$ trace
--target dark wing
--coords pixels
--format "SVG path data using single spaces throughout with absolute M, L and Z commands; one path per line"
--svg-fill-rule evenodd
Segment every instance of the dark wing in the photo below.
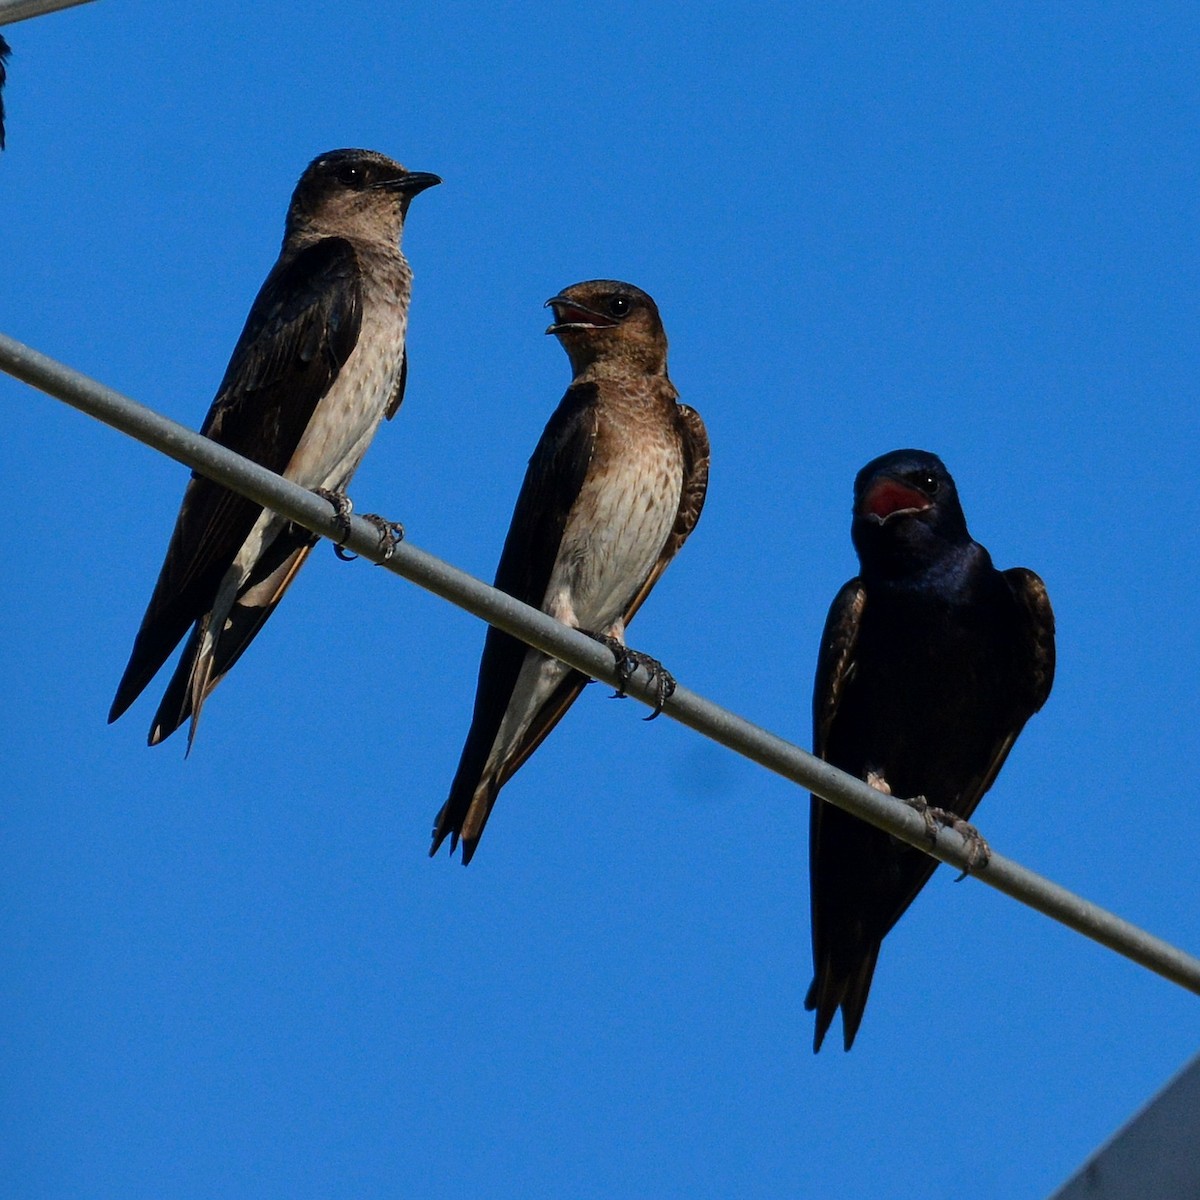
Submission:
M 1015 602 L 1012 657 L 1009 661 L 1010 686 L 1007 724 L 992 746 L 983 771 L 969 782 L 960 795 L 955 813 L 968 820 L 992 785 L 1029 717 L 1041 708 L 1050 694 L 1055 670 L 1055 627 L 1053 613 L 1044 583 L 1035 573 L 1025 568 L 1013 568 L 1000 573 Z M 905 901 L 905 909 L 920 888 L 919 884 Z
M 6 41 L 0 36 L 0 150 L 5 149 L 5 113 L 2 92 L 7 78 L 4 60 L 10 55 L 11 51 Z
M 708 483 L 710 454 L 707 432 L 698 413 L 687 405 L 676 405 L 684 463 L 681 494 L 675 523 L 652 570 L 625 610 L 623 621 L 628 624 L 697 523 L 704 503 Z M 562 718 L 588 681 L 586 676 L 572 670 L 539 710 L 527 729 L 518 752 L 509 757 L 494 786 L 495 793 L 515 774 Z M 468 861 L 475 842 L 469 843 L 464 832 L 464 861 Z
M 824 758 L 833 721 L 847 682 L 853 677 L 855 650 L 866 600 L 866 591 L 861 579 L 855 578 L 843 585 L 833 603 L 826 620 L 819 652 L 813 692 L 813 754 Z
M 675 523 L 652 570 L 625 610 L 624 621 L 628 624 L 699 519 L 707 488 L 710 458 L 708 436 L 699 414 L 689 407 L 677 404 L 678 426 L 684 463 L 680 500 Z M 516 751 L 509 755 L 492 785 L 488 803 L 481 807 L 477 820 L 469 813 L 462 830 L 464 864 L 469 861 L 487 818 L 495 795 L 536 750 L 565 714 L 589 680 L 585 675 L 572 670 L 542 705 L 530 723 Z M 504 702 L 511 696 L 525 651 L 522 644 Z M 541 583 L 537 599 L 529 602 L 539 606 L 549 580 L 549 572 Z M 563 531 L 559 529 L 554 554 Z
M 850 998 L 850 1007 L 844 1011 L 844 1022 L 851 1010 L 858 1010 L 853 1029 L 861 1018 L 878 951 L 878 944 L 847 973 L 835 946 L 836 910 L 840 902 L 835 880 L 827 882 L 822 871 L 839 868 L 830 855 L 824 829 L 826 822 L 844 823 L 848 816 L 814 795 L 810 802 L 810 887 L 814 969 L 814 979 L 805 1000 L 805 1008 L 818 1012 L 813 1049 L 818 1049 L 841 1003 Z M 855 578 L 843 585 L 830 608 L 821 639 L 813 691 L 813 754 L 825 759 L 832 729 L 844 691 L 855 674 L 855 655 L 867 594 L 861 579 Z M 848 1026 L 847 1048 L 854 1037 Z
M 275 609 L 316 543 L 317 537 L 299 526 L 289 526 L 272 543 L 256 564 L 229 613 L 225 627 L 212 649 L 212 661 L 200 702 L 200 707 L 233 666 Z M 192 675 L 201 647 L 204 625 L 199 621 L 193 628 L 152 722 L 148 742 L 153 746 L 163 741 L 190 718 L 200 714 L 193 707 Z M 195 730 L 194 721 L 189 737 L 189 750 Z
M 624 617 L 625 625 L 630 622 L 669 564 L 697 524 L 704 504 L 709 480 L 710 448 L 707 432 L 699 413 L 688 405 L 676 404 L 676 411 L 683 455 L 683 475 L 679 507 L 674 525 L 651 572 L 627 608 Z
M 569 515 L 581 491 L 595 447 L 598 391 L 594 384 L 572 385 L 549 421 L 529 463 L 495 577 L 495 587 L 532 606 L 541 608 Z M 473 718 L 450 794 L 434 825 L 432 855 L 447 836 L 453 835 L 452 847 L 458 840 L 517 681 L 528 646 L 496 628 L 488 628 L 481 660 Z M 538 716 L 536 737 L 531 730 L 515 765 L 494 783 L 486 809 L 520 762 L 524 762 L 553 726 L 544 724 L 543 715 L 553 708 L 556 722 L 587 680 L 573 671 Z M 464 841 L 464 863 L 468 859 L 488 814 L 484 811 L 469 845 Z
M 259 292 L 201 432 L 216 441 L 277 472 L 285 470 L 315 411 L 357 343 L 363 315 L 359 263 L 349 241 L 326 238 L 275 266 Z M 194 473 L 187 489 L 163 565 L 109 715 L 110 723 L 128 708 L 168 657 L 190 625 L 210 608 L 221 581 L 261 512 L 261 507 Z
M 1029 706 L 1028 716 L 1039 710 L 1050 694 L 1055 672 L 1055 621 L 1045 585 L 1039 576 L 1025 568 L 1012 568 L 1002 573 L 1017 604 L 1019 637 L 1022 646 L 1023 676 L 1029 685 L 1024 697 Z
M 594 384 L 583 384 L 570 387 L 547 425 L 530 460 L 496 572 L 495 587 L 537 608 L 544 599 L 567 521 L 582 488 L 594 452 L 597 424 L 598 390 Z

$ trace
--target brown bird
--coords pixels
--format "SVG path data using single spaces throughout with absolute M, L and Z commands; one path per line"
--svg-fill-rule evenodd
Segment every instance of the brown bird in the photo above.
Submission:
M 986 549 L 970 537 L 953 480 L 940 459 L 926 451 L 899 450 L 869 462 L 856 477 L 852 533 L 862 572 L 843 586 L 830 609 L 821 644 L 813 696 L 814 752 L 832 764 L 897 797 L 922 799 L 962 823 L 993 783 L 1023 726 L 1048 698 L 1055 668 L 1054 618 L 1041 578 L 1025 568 L 996 570 Z M 882 941 L 934 872 L 937 860 L 814 796 L 811 803 L 810 854 L 814 979 L 804 1004 L 817 1014 L 813 1051 L 818 1050 L 839 1006 L 842 1012 L 844 1048 L 850 1050 L 861 1021 Z
M 496 574 L 495 587 L 608 644 L 624 681 L 641 665 L 659 685 L 659 708 L 675 684 L 657 661 L 624 646 L 624 630 L 696 524 L 704 502 L 709 471 L 709 442 L 699 414 L 681 403 L 667 372 L 667 340 L 657 307 L 648 294 L 626 283 L 599 280 L 575 284 L 546 302 L 556 317 L 546 332 L 557 336 L 570 358 L 574 379 L 545 429 L 528 466 Z M 463 864 L 469 863 L 500 790 L 559 721 L 588 681 L 586 676 L 494 628 L 488 628 L 481 662 L 473 718 L 450 794 L 435 822 L 431 856 L 449 835 L 452 852 L 461 839 Z
M 343 518 L 348 504 L 339 494 L 352 476 L 384 416 L 393 417 L 403 397 L 407 366 L 405 339 L 412 272 L 398 245 L 411 197 L 440 181 L 436 175 L 408 171 L 389 157 L 369 150 L 336 150 L 320 156 L 304 171 L 291 198 L 280 255 L 256 298 L 201 433 L 299 484 L 333 498 Z M 114 722 L 141 693 L 189 629 L 193 631 L 152 723 L 148 743 L 157 745 L 190 718 L 189 749 L 204 702 L 270 616 L 317 541 L 316 535 L 196 474 L 188 484 L 164 562 L 108 718 Z

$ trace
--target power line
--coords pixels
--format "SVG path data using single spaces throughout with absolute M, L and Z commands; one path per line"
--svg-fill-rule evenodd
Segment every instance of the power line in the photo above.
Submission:
M 0 0 L 0 26 L 20 21 L 89 2 L 91 0 Z
M 314 494 L 76 371 L 0 333 L 0 369 L 325 537 L 341 536 L 330 505 Z M 940 860 L 962 869 L 967 865 L 969 846 L 959 833 L 939 826 L 932 844 L 924 819 L 900 800 L 890 797 L 680 685 L 664 707 L 666 715 Z M 593 640 L 405 541 L 399 544 L 388 561 L 381 560 L 378 529 L 355 515 L 346 547 L 586 674 L 616 686 L 613 656 Z M 1200 960 L 994 851 L 986 867 L 973 872 L 975 878 L 1195 993 L 1200 995 Z M 654 691 L 640 671 L 628 685 L 629 693 L 650 706 L 656 701 Z

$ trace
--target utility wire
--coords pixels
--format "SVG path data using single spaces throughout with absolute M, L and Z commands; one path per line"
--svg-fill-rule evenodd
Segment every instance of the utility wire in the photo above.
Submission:
M 0 370 L 82 411 L 316 533 L 336 540 L 340 532 L 329 503 L 312 493 L 84 375 L 0 333 Z M 665 705 L 665 714 L 934 857 L 963 870 L 968 864 L 968 844 L 959 833 L 939 826 L 932 841 L 924 819 L 901 800 L 886 795 L 743 718 L 680 686 Z M 351 550 L 443 598 L 585 674 L 617 686 L 613 655 L 593 640 L 403 540 L 383 562 L 377 528 L 355 515 L 345 545 Z M 994 851 L 987 865 L 972 876 L 1195 993 L 1200 995 L 1200 960 Z M 629 693 L 650 706 L 655 693 L 640 670 L 628 686 Z
M 0 26 L 13 23 L 52 12 L 90 2 L 90 0 L 0 0 Z

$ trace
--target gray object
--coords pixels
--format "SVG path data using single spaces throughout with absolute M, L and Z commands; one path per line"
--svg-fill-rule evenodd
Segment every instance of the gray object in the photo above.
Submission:
M 1200 1196 L 1200 1059 L 1199 1055 L 1101 1148 L 1050 1200 L 1198 1200 Z
M 0 0 L 0 25 L 9 24 L 89 2 L 89 0 Z

